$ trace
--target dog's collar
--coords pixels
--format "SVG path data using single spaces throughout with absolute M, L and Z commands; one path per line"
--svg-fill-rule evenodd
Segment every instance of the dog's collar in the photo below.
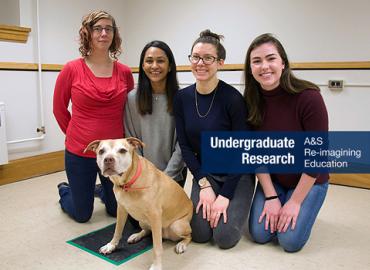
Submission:
M 120 186 L 124 191 L 137 190 L 144 189 L 147 187 L 142 187 L 134 188 L 130 187 L 136 182 L 136 180 L 140 177 L 142 170 L 141 160 L 139 158 L 137 169 L 135 175 L 126 183 Z

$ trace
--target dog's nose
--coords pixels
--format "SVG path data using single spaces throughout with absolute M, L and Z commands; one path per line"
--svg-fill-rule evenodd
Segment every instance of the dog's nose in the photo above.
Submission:
M 110 164 L 114 163 L 114 158 L 110 156 L 106 156 L 108 157 L 104 158 L 104 164 Z

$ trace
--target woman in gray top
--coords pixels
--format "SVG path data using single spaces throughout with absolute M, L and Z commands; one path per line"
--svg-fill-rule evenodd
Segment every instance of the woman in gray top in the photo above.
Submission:
M 172 52 L 168 45 L 161 41 L 152 41 L 147 44 L 142 51 L 140 58 L 138 84 L 137 88 L 129 93 L 125 111 L 125 131 L 126 137 L 136 137 L 145 143 L 145 148 L 139 149 L 140 154 L 152 162 L 161 170 L 174 179 L 182 186 L 184 186 L 186 174 L 183 173 L 184 165 L 180 148 L 177 142 L 175 127 L 175 120 L 173 114 L 173 99 L 179 88 L 176 73 L 176 66 L 174 57 Z

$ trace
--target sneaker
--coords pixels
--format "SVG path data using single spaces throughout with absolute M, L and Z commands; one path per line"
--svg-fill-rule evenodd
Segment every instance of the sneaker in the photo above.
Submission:
M 102 185 L 100 184 L 96 184 L 95 187 L 94 192 L 94 196 L 97 197 L 101 197 L 102 191 L 103 193 Z
M 58 184 L 57 187 L 59 189 L 65 187 L 69 187 L 69 184 L 66 182 L 62 182 Z
M 62 182 L 57 185 L 57 186 L 60 197 L 61 197 L 67 193 L 69 188 L 69 184 L 66 182 Z
M 101 202 L 105 204 L 105 199 L 104 192 L 103 188 L 101 184 L 96 184 L 95 187 L 94 192 L 94 196 L 100 198 Z

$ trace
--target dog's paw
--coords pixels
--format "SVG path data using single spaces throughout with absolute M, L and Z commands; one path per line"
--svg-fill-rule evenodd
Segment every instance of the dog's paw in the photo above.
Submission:
M 143 235 L 140 231 L 139 233 L 135 233 L 130 236 L 127 241 L 127 242 L 131 244 L 139 242 L 143 237 Z
M 114 245 L 110 243 L 107 244 L 103 246 L 99 249 L 99 253 L 101 253 L 105 255 L 108 254 L 112 253 L 116 248 L 116 245 Z
M 175 247 L 175 252 L 178 254 L 184 253 L 185 252 L 187 248 L 187 244 L 181 241 L 181 242 L 178 243 Z

